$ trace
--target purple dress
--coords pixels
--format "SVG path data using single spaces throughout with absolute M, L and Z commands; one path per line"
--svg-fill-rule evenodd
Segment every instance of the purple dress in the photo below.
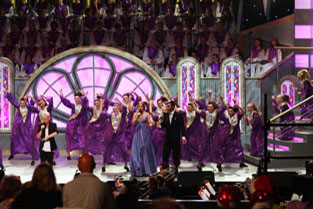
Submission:
M 33 129 L 31 121 L 31 111 L 32 107 L 30 103 L 27 103 L 25 108 L 21 108 L 19 103 L 17 102 L 12 94 L 13 93 L 7 93 L 7 98 L 10 102 L 17 110 L 14 120 L 12 129 L 11 142 L 10 147 L 11 155 L 22 154 L 31 154 L 32 156 L 32 160 L 37 160 L 39 159 L 39 155 L 38 151 L 35 147 L 34 139 L 33 134 Z
M 312 99 L 308 101 L 301 106 L 301 118 L 308 118 L 313 119 L 313 113 L 312 109 L 313 105 L 313 101 Z M 306 99 L 313 95 L 313 88 L 309 80 L 305 80 L 304 82 L 303 80 L 303 88 L 304 89 L 300 88 L 297 90 L 300 91 L 302 96 L 302 100 Z
M 202 142 L 202 136 L 201 138 L 202 132 L 202 125 L 200 119 L 200 115 L 198 114 L 194 111 L 193 113 L 183 112 L 181 112 L 182 115 L 184 119 L 186 128 L 186 138 L 188 142 L 187 143 L 183 145 L 182 155 L 182 159 L 189 160 L 199 160 L 200 158 L 200 154 Z
M 283 126 L 281 127 L 280 128 L 281 132 L 278 138 L 282 140 L 293 140 L 291 139 L 295 136 L 294 135 L 295 128 L 291 126 Z M 279 105 L 277 104 L 276 100 L 272 100 L 275 105 L 273 107 L 273 112 L 277 114 L 279 114 L 289 109 L 289 105 L 287 103 L 283 103 Z M 291 124 L 295 123 L 295 116 L 293 112 L 292 111 L 280 117 L 280 123 L 291 123 Z
M 214 155 L 214 160 L 217 164 L 228 163 L 243 163 L 243 149 L 241 140 L 240 135 L 240 119 L 242 118 L 243 114 L 239 112 L 231 118 L 228 117 L 225 112 L 227 110 L 226 106 L 222 106 L 218 112 L 219 122 L 217 136 L 214 140 L 213 144 L 215 152 Z
M 251 147 L 250 154 L 251 156 L 260 157 L 264 156 L 264 127 L 263 122 L 260 116 L 257 112 L 253 111 L 251 115 L 251 120 L 249 124 L 249 125 L 251 129 L 251 137 L 250 135 Z
M 81 97 L 81 105 L 76 105 L 72 103 L 68 100 L 65 97 L 61 96 L 61 102 L 67 107 L 71 109 L 71 115 L 67 123 L 65 134 L 66 142 L 66 148 L 67 152 L 69 152 L 73 150 L 83 150 L 85 142 L 84 131 L 87 124 L 87 120 L 88 100 L 86 97 Z

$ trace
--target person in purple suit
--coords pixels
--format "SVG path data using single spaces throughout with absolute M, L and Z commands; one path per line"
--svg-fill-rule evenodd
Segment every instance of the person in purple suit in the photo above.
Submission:
M 242 108 L 237 105 L 234 99 L 234 107 L 232 107 L 228 104 L 226 105 L 224 101 L 223 96 L 221 96 L 222 105 L 218 112 L 219 121 L 217 138 L 216 136 L 213 144 L 215 153 L 214 152 L 215 161 L 217 164 L 218 171 L 222 173 L 222 163 L 240 163 L 239 168 L 248 167 L 244 164 L 243 153 L 243 149 L 240 135 L 240 121 L 244 113 Z
M 202 171 L 202 167 L 204 166 L 203 162 L 212 162 L 214 161 L 213 150 L 213 142 L 217 135 L 218 129 L 218 124 L 219 120 L 218 115 L 218 111 L 219 107 L 216 101 L 211 101 L 211 91 L 208 91 L 208 103 L 206 104 L 205 100 L 201 98 L 202 99 L 197 99 L 196 101 L 198 105 L 199 109 L 197 109 L 198 114 L 200 114 L 201 118 L 204 119 L 204 127 L 202 127 L 202 139 L 203 137 L 201 148 L 199 161 L 197 167 L 199 171 Z
M 88 110 L 88 104 L 87 93 L 85 94 L 83 90 L 80 90 L 80 92 L 75 94 L 75 104 L 72 103 L 67 99 L 63 96 L 63 92 L 61 88 L 60 93 L 60 95 L 61 101 L 65 106 L 71 109 L 71 115 L 67 123 L 66 127 L 65 136 L 66 142 L 67 160 L 71 160 L 70 152 L 74 150 L 83 150 L 85 145 L 85 142 L 84 131 L 88 121 L 88 114 L 87 116 Z
M 128 147 L 127 146 L 127 140 L 125 135 L 126 117 L 126 110 L 124 107 L 121 113 L 121 106 L 114 102 L 113 107 L 113 112 L 109 115 L 106 111 L 104 114 L 107 119 L 109 119 L 109 123 L 108 128 L 107 130 L 110 135 L 110 138 L 108 138 L 109 143 L 106 146 L 106 153 L 104 153 L 103 159 L 102 172 L 105 172 L 105 163 L 106 163 L 112 159 L 116 162 L 124 162 L 124 168 L 128 173 L 129 171 L 128 163 L 129 159 L 129 155 L 130 151 Z
M 287 95 L 278 95 L 276 101 L 274 96 L 272 96 L 272 99 L 273 113 L 278 114 L 282 113 L 289 109 L 290 101 L 289 96 Z M 282 140 L 292 140 L 294 136 L 295 128 L 292 126 L 281 126 L 280 128 L 281 132 L 278 138 Z M 280 117 L 280 123 L 292 124 L 295 123 L 295 116 L 293 112 L 292 111 Z
M 297 92 L 302 98 L 302 100 L 306 99 L 313 95 L 313 88 L 311 82 L 310 74 L 306 69 L 302 69 L 297 73 L 297 77 L 301 83 L 302 84 L 302 88 L 298 88 L 297 91 Z M 313 99 L 312 99 L 308 101 L 301 106 L 301 118 L 306 118 L 313 119 L 313 114 L 312 110 L 313 104 Z
M 7 93 L 6 96 L 9 101 L 17 110 L 14 120 L 13 125 L 11 139 L 10 150 L 11 152 L 8 160 L 12 160 L 16 154 L 31 154 L 32 158 L 31 165 L 35 165 L 35 161 L 39 159 L 39 155 L 38 151 L 35 146 L 33 134 L 33 127 L 31 121 L 31 111 L 32 107 L 28 100 L 28 96 L 21 98 L 19 102 L 16 101 L 12 93 Z
M 248 123 L 251 130 L 250 141 L 251 145 L 250 150 L 250 154 L 251 156 L 260 157 L 264 156 L 264 125 L 261 117 L 262 113 L 259 110 L 254 103 L 250 103 L 247 105 L 247 109 L 249 113 L 249 115 L 245 117 Z

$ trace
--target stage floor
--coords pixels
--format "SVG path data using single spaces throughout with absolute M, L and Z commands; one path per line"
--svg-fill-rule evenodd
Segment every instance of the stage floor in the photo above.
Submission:
M 240 169 L 238 164 L 227 164 L 223 165 L 223 172 L 221 173 L 217 172 L 216 164 L 210 163 L 205 165 L 202 171 L 213 171 L 215 174 L 215 181 L 220 182 L 243 182 L 247 177 L 251 177 L 257 171 L 257 167 L 249 164 L 247 168 L 242 168 Z M 5 172 L 8 176 L 9 174 L 20 176 L 21 180 L 23 183 L 31 180 L 33 172 L 35 167 L 30 165 L 31 160 L 30 156 L 26 155 L 19 155 L 15 156 L 13 160 L 7 161 L 8 155 L 3 155 L 3 162 L 6 170 Z M 77 162 L 78 156 L 73 156 L 71 161 L 67 160 L 65 155 L 61 155 L 56 161 L 57 166 L 54 166 L 54 170 L 57 178 L 57 183 L 62 184 L 66 183 L 72 180 L 77 169 Z M 98 176 L 102 181 L 114 180 L 116 176 L 121 176 L 125 180 L 129 180 L 131 176 L 130 177 L 130 173 L 126 173 L 123 167 L 123 163 L 117 163 L 117 165 L 107 165 L 105 174 L 101 172 L 102 160 L 102 156 L 95 156 L 96 162 L 96 168 L 94 174 Z M 179 170 L 180 171 L 195 171 L 198 169 L 196 168 L 197 162 L 191 162 L 183 161 Z M 302 174 L 306 173 L 304 168 L 289 168 L 287 169 L 271 169 L 268 171 L 296 171 Z M 36 165 L 38 165 L 40 161 L 36 161 Z M 141 179 L 145 179 L 148 177 L 140 178 Z

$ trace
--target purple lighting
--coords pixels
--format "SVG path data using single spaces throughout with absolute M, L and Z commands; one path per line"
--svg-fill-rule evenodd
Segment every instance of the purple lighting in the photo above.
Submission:
M 308 0 L 295 0 L 295 9 L 312 9 L 312 1 Z
M 295 64 L 296 68 L 308 68 L 309 64 L 309 59 L 308 61 L 309 56 L 306 54 L 296 54 L 295 57 Z
M 295 38 L 298 39 L 311 39 L 312 35 L 311 25 L 295 25 Z

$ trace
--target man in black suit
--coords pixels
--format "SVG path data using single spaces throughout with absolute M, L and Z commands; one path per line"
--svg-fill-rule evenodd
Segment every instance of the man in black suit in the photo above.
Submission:
M 185 136 L 185 129 L 183 117 L 182 118 L 181 114 L 176 111 L 175 110 L 175 102 L 173 101 L 169 101 L 166 105 L 166 109 L 163 109 L 161 117 L 162 121 L 161 126 L 166 129 L 166 135 L 163 150 L 163 168 L 167 168 L 168 164 L 169 158 L 171 151 L 173 152 L 173 158 L 176 171 L 177 172 L 178 171 L 178 167 L 180 163 L 180 141 L 182 137 L 182 139 L 183 144 L 187 143 L 187 140 Z
M 50 114 L 46 111 L 43 115 L 43 123 L 40 124 L 38 128 L 37 134 L 37 138 L 41 139 L 39 150 L 40 154 L 40 158 L 41 162 L 48 162 L 52 167 L 53 163 L 53 160 L 54 152 L 57 148 L 57 146 L 54 137 L 57 136 L 58 132 L 57 131 L 57 127 L 55 123 L 50 122 Z

